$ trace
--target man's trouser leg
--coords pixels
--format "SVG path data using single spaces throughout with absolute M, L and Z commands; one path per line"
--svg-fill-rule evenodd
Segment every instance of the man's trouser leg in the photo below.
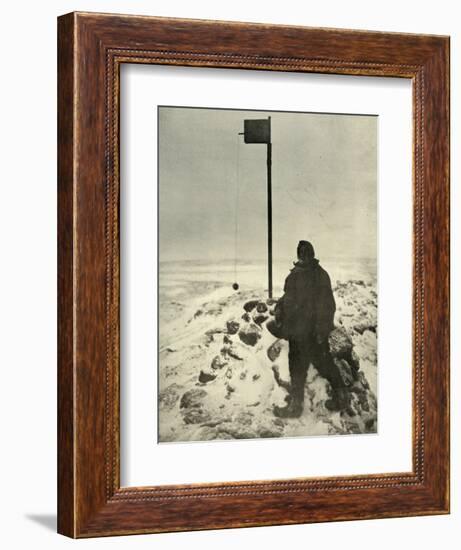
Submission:
M 304 393 L 304 387 L 307 374 L 307 370 L 309 365 L 309 358 L 307 355 L 307 349 L 300 341 L 289 340 L 289 367 L 291 387 L 289 403 L 284 407 L 274 406 L 274 415 L 283 418 L 295 418 L 300 417 L 303 411 Z
M 291 397 L 301 404 L 304 402 L 304 390 L 307 373 L 310 361 L 308 343 L 296 340 L 289 340 L 289 369 L 291 381 Z
M 320 375 L 328 380 L 333 389 L 343 388 L 344 384 L 338 368 L 335 363 L 328 349 L 327 342 L 320 344 L 316 344 L 313 356 L 313 363 Z
M 329 351 L 326 343 L 317 344 L 313 356 L 313 364 L 321 376 L 328 380 L 333 390 L 333 399 L 327 401 L 326 404 L 328 408 L 332 408 L 332 410 L 341 409 L 347 409 L 349 403 L 348 392 L 340 373 L 339 369 L 335 363 Z M 332 406 L 328 407 L 328 401 Z

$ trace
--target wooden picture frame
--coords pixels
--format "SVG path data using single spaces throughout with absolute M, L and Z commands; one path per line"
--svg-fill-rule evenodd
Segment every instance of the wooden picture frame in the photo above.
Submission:
M 112 535 L 437 514 L 449 513 L 449 41 L 448 37 L 114 15 L 71 13 L 58 19 L 58 150 L 58 267 L 58 532 L 71 537 L 92 537 Z M 413 133 L 414 230 L 413 269 L 413 471 L 376 475 L 144 487 L 120 487 L 119 278 L 119 71 L 122 63 L 134 63 L 394 77 L 411 79 L 413 88 L 414 124 Z

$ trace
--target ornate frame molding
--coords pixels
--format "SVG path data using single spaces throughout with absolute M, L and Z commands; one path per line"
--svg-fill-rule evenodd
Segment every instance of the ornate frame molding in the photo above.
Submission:
M 448 107 L 449 42 L 446 37 L 376 33 L 248 24 L 75 13 L 59 18 L 59 164 L 58 168 L 59 210 L 59 532 L 74 537 L 196 529 L 444 513 L 448 512 L 449 490 L 449 307 L 449 120 Z M 414 122 L 413 431 L 413 471 L 392 474 L 153 487 L 120 487 L 119 394 L 119 125 L 120 63 L 160 64 L 410 78 L 413 82 Z M 209 498 L 215 504 L 210 515 Z

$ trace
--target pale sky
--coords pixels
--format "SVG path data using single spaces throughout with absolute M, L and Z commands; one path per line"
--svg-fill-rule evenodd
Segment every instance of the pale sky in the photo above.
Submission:
M 274 261 L 295 257 L 297 242 L 302 239 L 312 241 L 318 258 L 354 259 L 363 257 L 377 259 L 377 116 L 222 110 L 193 108 L 159 107 L 159 193 L 160 261 L 179 260 L 208 260 L 235 259 L 236 220 L 238 220 L 237 256 L 239 260 L 265 259 L 267 247 L 267 205 L 266 144 L 244 144 L 242 133 L 244 118 L 271 118 L 272 129 L 273 249 Z

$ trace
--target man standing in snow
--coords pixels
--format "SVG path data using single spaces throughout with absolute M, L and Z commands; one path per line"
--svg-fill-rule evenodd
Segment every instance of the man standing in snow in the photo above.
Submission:
M 287 277 L 284 286 L 284 294 L 277 304 L 276 311 L 276 321 L 280 323 L 283 335 L 289 342 L 289 368 L 291 383 L 291 389 L 287 406 L 274 408 L 274 414 L 279 417 L 298 417 L 302 414 L 304 403 L 304 388 L 309 366 L 312 363 L 321 375 L 329 381 L 334 395 L 324 403 L 329 410 L 340 410 L 347 407 L 348 403 L 346 391 L 338 369 L 329 353 L 328 344 L 328 337 L 334 326 L 334 317 L 336 306 L 328 273 L 320 266 L 311 243 L 307 241 L 300 241 L 297 248 L 297 261 Z

